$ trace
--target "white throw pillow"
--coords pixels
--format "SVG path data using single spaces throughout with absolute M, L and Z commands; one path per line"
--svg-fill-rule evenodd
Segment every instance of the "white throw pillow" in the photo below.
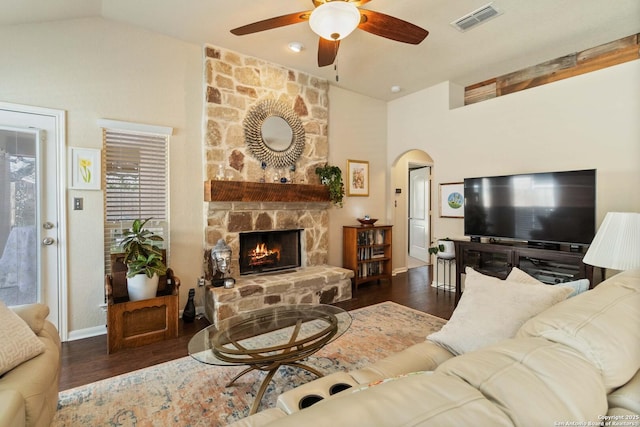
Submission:
M 590 283 L 588 279 L 579 279 L 574 281 L 559 283 L 551 286 L 558 286 L 572 288 L 572 293 L 569 294 L 567 298 L 570 298 L 588 290 Z M 507 282 L 516 282 L 532 284 L 544 284 L 525 272 L 515 267 L 514 267 L 506 279 Z
M 514 337 L 519 328 L 530 318 L 566 298 L 573 291 L 569 288 L 530 283 L 526 284 L 514 281 L 505 281 L 479 273 L 467 266 L 465 290 L 449 321 L 439 331 L 429 335 L 427 339 L 447 349 L 457 355 L 472 351 Z
M 508 282 L 517 282 L 525 284 L 544 285 L 544 283 L 538 280 L 532 276 L 522 270 L 518 269 L 517 267 L 513 267 L 511 271 L 505 280 Z
M 26 322 L 10 309 L 0 300 L 0 376 L 24 362 L 38 355 L 44 351 L 45 347 L 44 343 L 37 337 Z

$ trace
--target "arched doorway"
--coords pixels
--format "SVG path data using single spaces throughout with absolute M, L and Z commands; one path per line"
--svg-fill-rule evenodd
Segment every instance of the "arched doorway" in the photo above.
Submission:
M 391 189 L 394 208 L 391 217 L 394 228 L 393 239 L 394 274 L 406 271 L 410 268 L 426 265 L 430 263 L 430 257 L 426 251 L 431 239 L 430 233 L 431 199 L 430 171 L 434 161 L 426 152 L 417 149 L 405 152 L 394 161 L 391 168 Z

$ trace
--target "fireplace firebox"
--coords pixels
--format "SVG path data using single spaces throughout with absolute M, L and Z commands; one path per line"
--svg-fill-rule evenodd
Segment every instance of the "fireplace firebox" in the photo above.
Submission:
M 296 268 L 301 266 L 301 229 L 294 229 L 292 230 L 259 231 L 254 232 L 240 233 L 239 238 L 240 247 L 239 262 L 241 275 L 245 275 Z

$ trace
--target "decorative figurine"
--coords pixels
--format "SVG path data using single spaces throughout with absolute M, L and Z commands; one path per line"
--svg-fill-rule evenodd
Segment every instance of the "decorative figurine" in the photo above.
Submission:
M 263 174 L 261 178 L 260 177 L 260 182 L 262 183 L 266 182 L 266 173 L 267 163 L 263 161 L 262 163 L 261 161 L 261 168 L 263 172 Z
M 226 286 L 224 288 L 232 288 L 235 282 L 233 278 L 229 277 L 225 277 L 230 270 L 230 265 L 232 252 L 231 248 L 227 245 L 223 239 L 219 239 L 215 246 L 211 251 L 212 265 L 214 270 L 212 283 L 214 287 Z
M 216 175 L 216 180 L 225 180 L 225 170 L 223 165 L 219 163 L 218 167 L 218 171 Z
M 193 322 L 196 316 L 196 311 L 194 302 L 195 288 L 190 288 L 188 295 L 188 300 L 183 311 L 182 317 L 183 321 L 189 323 Z
M 293 184 L 295 180 L 295 174 L 296 168 L 295 164 L 294 164 L 289 167 L 290 173 L 289 183 L 291 183 Z

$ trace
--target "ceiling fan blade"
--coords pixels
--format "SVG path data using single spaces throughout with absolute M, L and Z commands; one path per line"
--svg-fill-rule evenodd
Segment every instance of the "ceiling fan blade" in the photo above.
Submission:
M 357 28 L 379 36 L 397 41 L 412 44 L 418 44 L 424 40 L 429 33 L 428 31 L 422 28 L 403 20 L 382 13 L 364 9 L 360 9 L 361 17 L 361 22 Z
M 231 33 L 238 36 L 250 34 L 263 31 L 308 21 L 311 11 L 302 11 L 304 12 L 299 12 L 272 18 L 267 19 L 236 28 L 231 30 Z
M 370 2 L 372 0 L 343 0 L 356 5 L 354 6 L 359 7 L 365 4 Z M 312 0 L 315 7 L 317 7 L 327 2 L 327 0 Z
M 319 36 L 318 57 L 318 66 L 322 67 L 333 64 L 336 58 L 340 42 L 339 40 L 335 41 L 330 41 L 323 38 Z

